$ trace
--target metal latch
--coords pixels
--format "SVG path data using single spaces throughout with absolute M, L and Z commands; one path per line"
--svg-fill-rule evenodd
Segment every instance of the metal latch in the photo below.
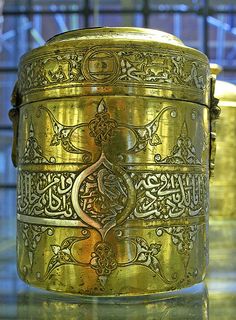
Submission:
M 209 157 L 210 165 L 210 177 L 214 176 L 215 161 L 216 153 L 216 123 L 219 118 L 221 111 L 220 107 L 218 105 L 219 99 L 218 99 L 214 97 L 215 87 L 216 78 L 215 77 L 211 77 L 210 90 L 210 153 Z

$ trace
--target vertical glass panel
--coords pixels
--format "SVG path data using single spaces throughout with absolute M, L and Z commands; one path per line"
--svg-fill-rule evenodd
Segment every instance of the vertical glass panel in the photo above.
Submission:
M 29 1 L 27 0 L 20 0 L 22 1 L 14 0 L 6 0 L 8 1 L 4 1 L 4 12 L 5 12 L 9 13 L 19 11 L 17 12 L 22 12 L 26 10 L 27 10 L 27 6 Z
M 179 36 L 184 43 L 188 46 L 195 48 L 201 51 L 203 51 L 203 36 L 205 31 L 203 29 L 203 19 L 201 16 L 194 14 L 183 14 L 184 15 L 181 15 L 182 19 L 180 31 L 180 35 Z
M 160 14 L 156 13 L 150 15 L 149 23 L 149 27 L 154 29 L 158 29 L 175 35 L 183 41 L 187 45 L 191 47 L 196 48 L 201 50 L 202 44 L 202 34 L 201 30 L 202 24 L 202 18 L 197 15 L 193 14 L 182 14 L 178 13 L 172 14 L 173 13 Z
M 2 30 L 0 33 L 0 67 L 2 66 L 6 67 L 11 66 L 17 66 L 20 56 L 25 53 L 28 49 L 28 33 L 31 26 L 31 23 L 26 15 L 21 15 L 18 16 L 14 15 L 12 16 L 8 15 L 3 17 L 3 21 Z
M 219 0 L 209 0 L 209 4 L 210 8 L 211 8 L 217 11 L 217 10 L 224 11 L 232 12 L 232 10 L 236 10 L 236 2 L 233 0 L 223 0 L 225 1 Z
M 12 90 L 13 90 L 16 79 L 16 74 L 14 73 L 9 73 L 4 72 L 0 73 L 0 95 L 1 99 L 0 114 L 0 126 L 11 126 L 11 123 L 8 116 L 8 113 L 11 107 L 11 98 Z
M 55 35 L 59 33 L 65 32 L 72 29 L 80 28 L 84 28 L 84 20 L 82 15 L 55 13 L 57 14 L 34 14 L 32 18 L 32 28 L 30 29 L 31 43 L 31 47 L 35 48 L 42 45 L 50 38 Z
M 209 25 L 209 57 L 211 61 L 219 64 L 223 67 L 236 67 L 236 19 L 234 15 L 228 14 L 220 14 L 213 16 L 209 16 L 207 20 Z
M 217 79 L 220 80 L 221 80 L 229 82 L 236 84 L 236 72 L 234 71 L 227 70 L 223 70 L 218 76 Z
M 174 14 L 161 14 L 157 13 L 155 14 L 151 14 L 149 20 L 149 27 L 155 29 L 156 29 L 170 33 L 174 34 L 173 33 L 174 28 L 173 15 Z
M 89 21 L 90 27 L 108 26 L 113 27 L 131 26 L 136 27 L 142 27 L 143 25 L 143 17 L 141 14 L 137 13 L 135 14 L 95 14 L 91 16 L 90 17 Z
M 32 12 L 45 10 L 50 11 L 55 9 L 59 11 L 72 10 L 78 10 L 82 8 L 84 4 L 84 0 L 66 0 L 68 1 L 62 0 L 30 0 L 32 1 L 26 0 L 6 0 L 4 6 L 4 11 L 8 13 L 15 12 L 26 12 L 30 10 Z
M 12 130 L 1 130 L 0 133 L 0 185 L 15 184 L 16 182 L 16 170 L 13 166 L 11 158 L 12 142 L 12 138 L 13 134 Z
M 16 216 L 16 190 L 14 189 L 0 189 L 0 239 L 0 243 L 4 243 L 2 242 L 10 240 L 15 239 L 16 233 L 16 222 L 15 224 Z
M 204 0 L 179 0 L 181 1 L 173 0 L 162 0 L 158 1 L 154 0 L 149 0 L 149 4 L 151 9 L 161 10 L 176 10 L 185 11 L 191 9 L 196 9 L 196 10 L 204 4 Z
M 89 1 L 90 5 L 90 8 L 96 10 L 120 10 L 120 11 L 129 9 L 134 10 L 141 10 L 143 5 L 143 0 L 91 0 Z
M 52 10 L 52 11 L 56 10 L 59 11 L 76 10 L 80 10 L 84 5 L 84 1 L 82 0 L 57 0 L 32 0 L 32 7 L 34 11 L 48 10 Z

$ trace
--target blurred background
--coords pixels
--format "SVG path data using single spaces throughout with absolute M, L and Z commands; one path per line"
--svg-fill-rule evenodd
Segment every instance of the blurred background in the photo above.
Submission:
M 11 162 L 11 145 L 12 131 L 11 124 L 8 118 L 8 112 L 10 108 L 10 102 L 11 92 L 17 77 L 17 66 L 21 55 L 33 48 L 43 45 L 45 41 L 54 35 L 71 29 L 102 26 L 122 26 L 145 27 L 162 30 L 173 34 L 180 38 L 187 45 L 195 48 L 207 54 L 211 62 L 219 64 L 223 67 L 224 71 L 220 74 L 219 79 L 231 82 L 236 84 L 236 0 L 120 0 L 59 0 L 55 1 L 41 0 L 0 0 L 0 135 L 0 254 L 4 251 L 4 259 L 12 259 L 13 250 L 6 249 L 14 246 L 15 240 L 16 183 L 16 172 Z M 10 286 L 22 284 L 5 281 L 5 292 L 16 290 Z M 10 277 L 11 270 L 0 270 L 0 278 Z

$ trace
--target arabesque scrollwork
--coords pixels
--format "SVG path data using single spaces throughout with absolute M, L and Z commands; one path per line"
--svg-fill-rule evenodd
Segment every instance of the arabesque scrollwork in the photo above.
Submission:
M 108 278 L 112 273 L 112 272 L 118 268 L 139 265 L 149 269 L 155 274 L 156 274 L 166 283 L 174 283 L 177 279 L 177 275 L 173 274 L 171 279 L 169 279 L 164 275 L 164 271 L 158 256 L 161 250 L 161 244 L 153 243 L 149 244 L 143 237 L 125 237 L 117 236 L 118 241 L 124 241 L 129 243 L 134 246 L 134 252 L 132 258 L 127 261 L 119 261 L 119 258 L 114 250 L 111 243 L 104 241 L 97 242 L 91 251 L 90 255 L 91 259 L 86 262 L 82 262 L 74 255 L 73 246 L 79 242 L 85 240 L 90 237 L 90 232 L 86 229 L 82 229 L 82 237 L 73 237 L 67 238 L 60 244 L 62 245 L 55 244 L 50 247 L 53 254 L 48 264 L 46 273 L 43 277 L 45 280 L 55 269 L 65 265 L 74 265 L 88 267 L 94 270 L 102 287 L 104 287 Z
M 38 245 L 41 240 L 43 234 L 47 234 L 48 236 L 52 236 L 54 233 L 54 228 L 48 227 L 49 226 L 36 225 L 25 223 L 19 225 L 21 233 L 21 234 L 25 248 L 27 248 L 29 261 L 30 265 L 30 268 L 32 268 L 34 259 L 34 255 Z
M 191 253 L 200 231 L 200 226 L 196 224 L 187 224 L 185 225 L 179 225 L 168 227 L 162 226 L 157 228 L 156 231 L 157 236 L 161 237 L 165 233 L 170 236 L 173 243 L 176 247 L 178 252 L 183 258 L 183 262 L 185 273 L 182 282 L 190 283 L 192 279 L 198 275 L 198 269 L 194 268 L 192 271 L 188 270 L 188 267 Z
M 182 126 L 180 135 L 177 139 L 176 144 L 173 148 L 170 155 L 163 159 L 162 158 L 160 154 L 156 154 L 155 157 L 155 161 L 158 163 L 162 164 L 166 164 L 187 165 L 185 164 L 194 165 L 201 165 L 201 161 L 197 157 L 195 148 L 188 134 L 188 129 L 186 121 L 185 120 Z
M 122 156 L 131 153 L 137 153 L 144 150 L 148 145 L 152 146 L 156 146 L 162 143 L 161 139 L 157 132 L 160 124 L 160 120 L 164 113 L 168 111 L 175 112 L 175 107 L 164 107 L 159 111 L 153 120 L 141 126 L 118 122 L 111 117 L 104 99 L 101 99 L 97 106 L 97 112 L 94 117 L 90 122 L 75 124 L 77 125 L 66 125 L 59 122 L 48 108 L 42 106 L 38 109 L 47 113 L 51 121 L 53 131 L 53 135 L 50 142 L 51 147 L 60 145 L 66 151 L 70 153 L 83 154 L 83 158 L 84 162 L 91 162 L 91 152 L 80 147 L 75 146 L 72 140 L 72 136 L 76 130 L 79 130 L 87 128 L 89 129 L 90 136 L 94 138 L 95 145 L 102 147 L 104 143 L 109 143 L 116 130 L 125 128 L 133 134 L 135 138 L 135 140 L 132 146 L 128 148 Z
M 37 57 L 37 60 L 31 60 L 21 66 L 20 73 L 20 88 L 21 92 L 26 92 L 36 88 L 46 87 L 55 85 L 59 83 L 64 84 L 76 83 L 76 85 L 84 85 L 99 81 L 102 82 L 112 80 L 116 85 L 128 83 L 135 85 L 141 82 L 144 87 L 146 85 L 154 87 L 159 85 L 166 86 L 186 87 L 201 91 L 206 89 L 206 81 L 208 76 L 206 63 L 198 64 L 192 57 L 172 51 L 168 52 L 153 52 L 149 50 L 137 49 L 131 50 L 127 48 L 127 50 L 122 50 L 118 47 L 114 47 L 113 51 L 109 48 L 96 48 L 73 51 L 71 49 L 56 55 Z M 106 65 L 106 70 L 99 69 L 97 65 Z
M 43 153 L 43 151 L 38 142 L 37 137 L 36 139 L 35 134 L 34 127 L 32 121 L 31 121 L 29 129 L 29 136 L 27 140 L 26 139 L 26 143 L 23 154 L 20 160 L 20 162 L 27 163 L 25 164 L 32 163 L 36 164 L 43 163 L 54 163 L 56 162 L 56 158 L 52 157 L 51 156 L 49 160 Z

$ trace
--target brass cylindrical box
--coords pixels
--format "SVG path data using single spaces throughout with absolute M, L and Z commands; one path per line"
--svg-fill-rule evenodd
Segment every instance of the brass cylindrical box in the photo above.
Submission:
M 203 280 L 206 271 L 208 247 L 207 242 L 209 166 L 209 156 L 214 167 L 214 132 L 210 135 L 218 110 L 212 94 L 213 88 L 207 56 L 194 49 L 187 47 L 177 38 L 169 34 L 153 30 L 133 28 L 94 28 L 68 32 L 54 37 L 43 46 L 24 55 L 20 62 L 18 80 L 13 95 L 13 108 L 10 114 L 14 127 L 13 159 L 18 168 L 17 218 L 18 224 L 17 238 L 18 270 L 20 277 L 30 284 L 47 289 L 91 296 L 143 295 L 179 289 L 190 286 Z
M 236 86 L 228 82 L 216 80 L 215 87 L 215 95 L 219 100 L 219 105 L 221 109 L 221 120 L 216 124 L 217 129 L 216 158 L 215 160 L 216 164 L 214 177 L 211 179 L 210 188 L 210 226 L 209 230 L 210 244 L 210 258 L 209 273 L 211 273 L 213 278 L 217 277 L 218 273 L 230 273 L 235 272 L 236 260 L 236 208 L 236 138 Z M 218 64 L 210 64 L 212 75 L 217 76 L 222 69 Z
M 211 182 L 210 211 L 210 216 L 214 219 L 236 219 L 236 85 L 223 81 L 217 80 L 215 86 L 215 95 L 219 100 L 219 106 L 221 109 L 221 120 L 217 125 L 217 144 L 216 165 L 215 176 Z M 218 74 L 222 69 L 216 65 L 211 65 L 211 70 L 213 74 Z

